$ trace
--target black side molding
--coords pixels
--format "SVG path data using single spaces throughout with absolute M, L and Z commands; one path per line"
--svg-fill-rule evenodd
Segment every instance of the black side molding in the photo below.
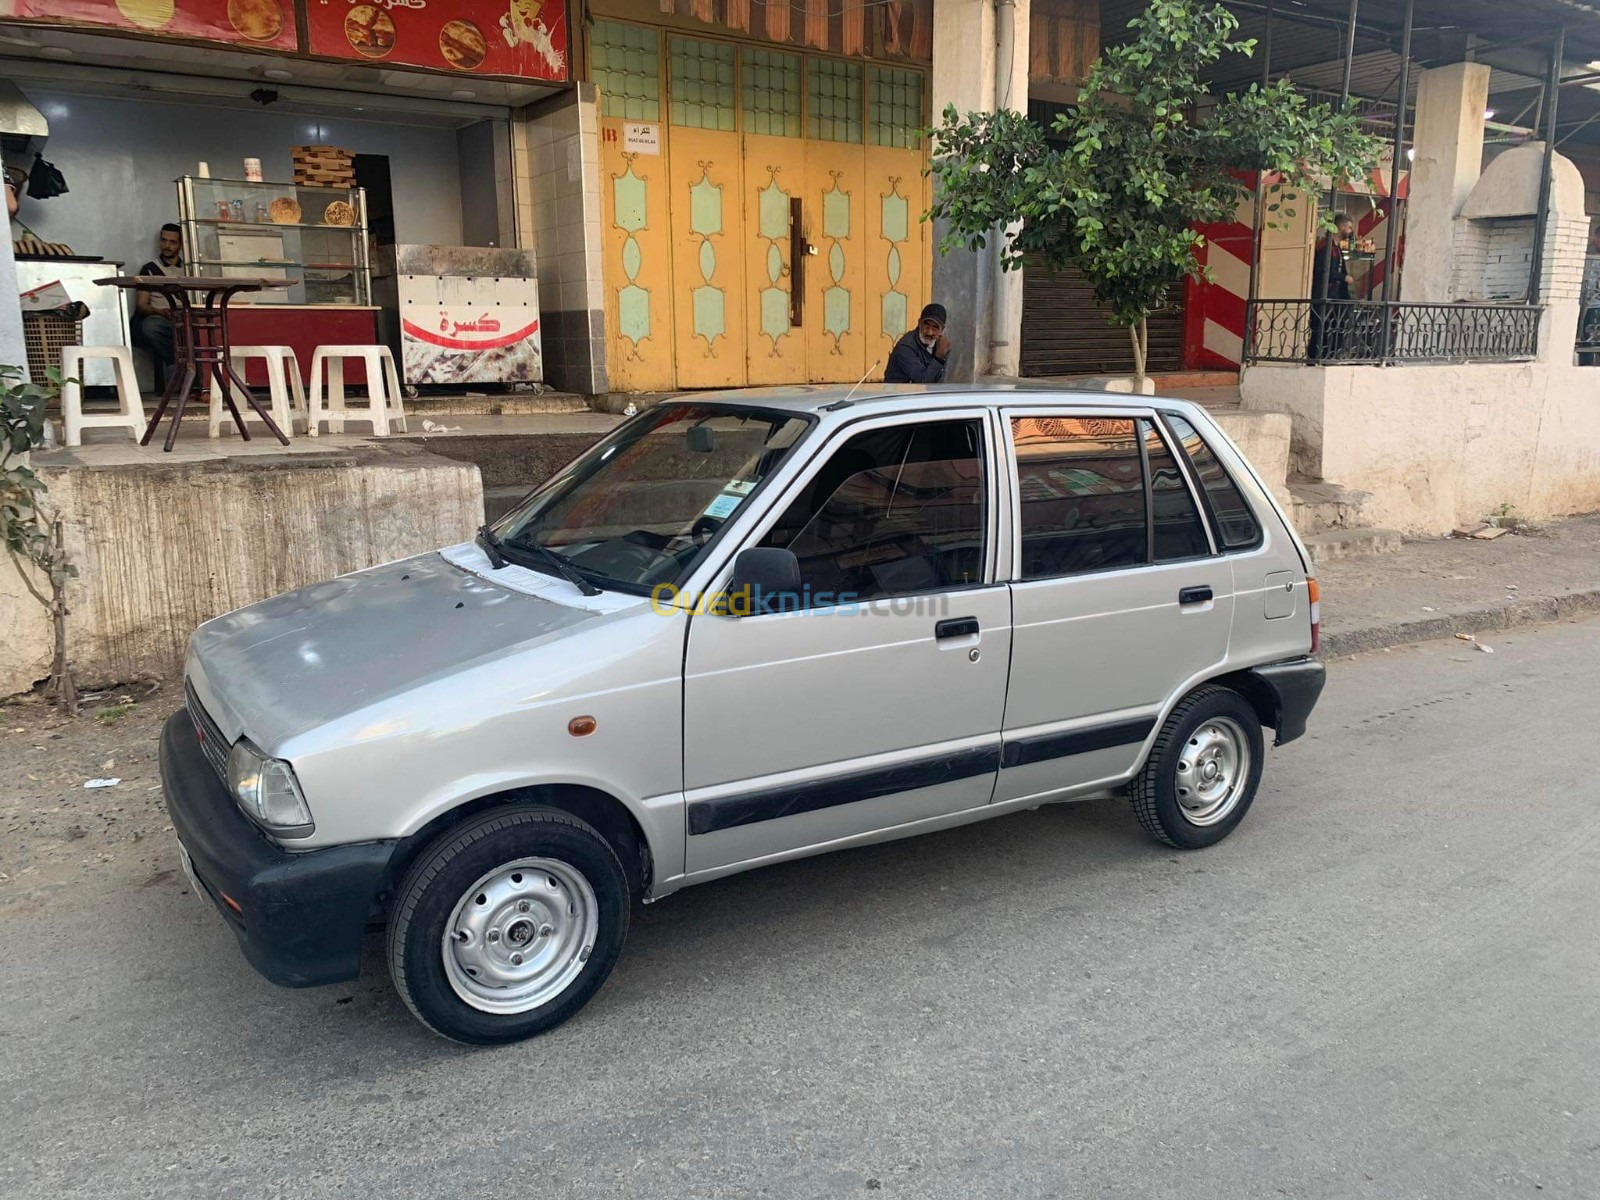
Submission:
M 871 771 L 862 771 L 791 786 L 691 802 L 688 808 L 688 834 L 703 835 L 724 829 L 806 813 L 996 772 L 999 766 L 1000 747 L 996 744 L 900 763 Z
M 1307 721 L 1319 698 L 1325 683 L 1325 665 L 1309 657 L 1264 665 L 1251 669 L 1246 673 L 1264 685 L 1275 701 L 1277 715 L 1275 745 L 1282 745 L 1303 736 Z
M 1038 735 L 1007 741 L 1004 746 L 1002 766 L 1009 768 L 1125 745 L 1143 743 L 1155 726 L 1155 718 L 1136 718 L 1109 724 L 1063 732 Z

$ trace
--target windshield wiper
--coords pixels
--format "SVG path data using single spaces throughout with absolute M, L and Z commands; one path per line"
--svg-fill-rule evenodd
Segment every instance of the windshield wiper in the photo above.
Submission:
M 602 594 L 602 590 L 589 581 L 566 557 L 530 539 L 526 542 L 518 542 L 516 549 L 526 548 L 540 555 L 558 571 L 562 577 L 573 584 L 584 596 L 596 596 Z
M 476 539 L 477 543 L 483 548 L 494 570 L 501 570 L 509 564 L 502 550 L 502 545 L 487 523 L 479 527 Z

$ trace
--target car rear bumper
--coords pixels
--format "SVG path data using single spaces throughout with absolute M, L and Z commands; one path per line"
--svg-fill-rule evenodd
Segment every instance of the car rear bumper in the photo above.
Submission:
M 350 980 L 358 975 L 363 934 L 394 849 L 393 841 L 364 843 L 291 853 L 275 844 L 241 812 L 203 752 L 189 712 L 180 710 L 167 720 L 160 743 L 160 770 L 166 804 L 176 833 L 199 884 L 234 930 L 246 959 L 268 980 L 286 986 L 307 986 Z
M 1277 715 L 1275 745 L 1281 745 L 1304 735 L 1309 716 L 1316 704 L 1324 687 L 1326 674 L 1324 664 L 1314 659 L 1302 658 L 1264 665 L 1252 669 L 1250 673 L 1262 682 L 1274 696 Z

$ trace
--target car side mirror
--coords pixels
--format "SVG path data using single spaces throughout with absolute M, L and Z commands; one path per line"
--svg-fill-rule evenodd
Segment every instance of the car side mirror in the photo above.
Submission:
M 734 561 L 733 572 L 726 590 L 725 604 L 718 608 L 723 614 L 737 617 L 796 610 L 799 606 L 802 583 L 799 561 L 793 551 L 785 548 L 759 547 L 742 550 Z

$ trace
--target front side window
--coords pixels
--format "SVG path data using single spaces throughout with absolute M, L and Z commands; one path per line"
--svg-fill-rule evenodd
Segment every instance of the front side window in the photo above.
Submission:
M 1168 414 L 1166 418 L 1175 436 L 1183 446 L 1213 514 L 1222 545 L 1229 549 L 1244 549 L 1256 545 L 1262 536 L 1259 525 L 1236 484 L 1191 423 L 1176 414 Z
M 877 429 L 856 435 L 831 455 L 765 537 L 762 546 L 792 549 L 800 562 L 803 588 L 812 605 L 858 602 L 982 583 L 985 558 L 986 505 L 982 432 L 977 420 L 956 420 Z
M 564 472 L 547 482 L 495 526 L 499 546 L 514 563 L 551 572 L 546 551 L 554 553 L 598 586 L 640 593 L 664 583 L 681 584 L 711 538 L 747 501 L 756 488 L 778 468 L 809 428 L 810 420 L 782 412 L 724 405 L 664 404 L 647 410 L 615 430 Z
M 1021 578 L 1028 580 L 1142 565 L 1148 561 L 1146 498 L 1136 422 L 1131 418 L 1065 417 L 1014 417 L 1010 423 L 1017 460 L 1020 503 Z

